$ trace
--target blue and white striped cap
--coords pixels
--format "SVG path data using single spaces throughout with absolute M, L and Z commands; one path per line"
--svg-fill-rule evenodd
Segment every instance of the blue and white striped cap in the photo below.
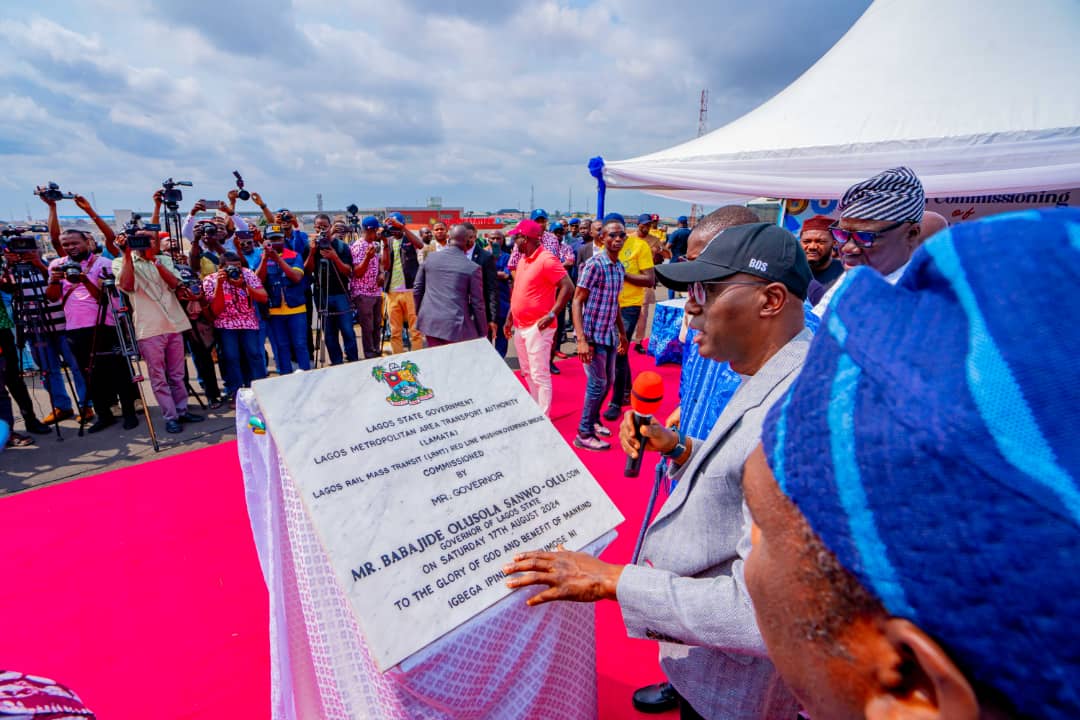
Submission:
M 1074 718 L 1080 715 L 1080 497 L 1080 328 L 1074 299 L 1080 284 L 1080 210 L 1057 209 L 1005 214 L 943 230 L 919 249 L 896 287 L 870 270 L 857 268 L 834 297 L 797 380 L 787 395 L 770 411 L 763 430 L 764 451 L 779 486 L 839 560 L 896 617 L 908 618 L 937 640 L 969 678 L 1002 692 L 1023 717 Z M 1039 252 L 1017 253 L 1015 247 L 1039 247 Z
M 925 195 L 921 181 L 911 169 L 903 166 L 889 169 L 870 178 L 851 186 L 844 194 L 839 204 L 840 217 L 896 222 L 905 221 L 917 222 L 921 220 L 925 207 Z

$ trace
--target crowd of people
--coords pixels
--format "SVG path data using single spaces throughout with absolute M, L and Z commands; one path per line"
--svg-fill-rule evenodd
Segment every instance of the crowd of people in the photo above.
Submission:
M 550 406 L 551 380 L 575 325 L 568 305 L 580 272 L 603 246 L 600 222 L 576 217 L 550 223 L 547 212 L 539 208 L 511 232 L 495 230 L 482 237 L 472 223 L 434 223 L 414 233 L 399 212 L 386 217 L 316 214 L 309 232 L 288 208 L 271 210 L 258 192 L 248 196 L 262 216 L 256 223 L 236 212 L 241 195 L 234 189 L 219 203 L 194 202 L 180 226 L 180 237 L 139 226 L 116 232 L 81 195 L 73 200 L 98 228 L 102 242 L 84 230 L 60 227 L 56 198 L 39 193 L 48 210 L 51 252 L 7 245 L 0 287 L 12 300 L 0 309 L 0 348 L 5 380 L 0 396 L 0 418 L 12 428 L 8 445 L 31 445 L 32 437 L 15 431 L 11 398 L 16 401 L 28 434 L 47 434 L 52 424 L 74 418 L 93 435 L 119 423 L 125 430 L 139 426 L 137 367 L 128 368 L 123 349 L 126 334 L 144 362 L 148 381 L 170 434 L 205 418 L 187 407 L 197 384 L 211 410 L 231 402 L 238 390 L 272 371 L 279 374 L 382 356 L 387 338 L 392 353 L 486 336 L 505 358 L 511 337 L 534 398 L 546 409 Z M 631 331 L 640 324 L 640 338 L 647 334 L 646 324 L 637 322 L 644 303 L 654 301 L 652 265 L 671 255 L 653 216 L 643 215 L 621 259 L 631 268 L 618 301 L 621 317 Z M 19 349 L 29 347 L 52 406 L 40 420 L 23 378 Z M 629 396 L 629 365 L 612 354 L 619 402 L 613 399 L 606 416 L 614 419 Z M 157 191 L 149 227 L 160 225 L 165 194 Z M 535 263 L 539 247 L 546 249 L 550 261 Z M 597 449 L 595 438 L 582 436 L 582 446 Z

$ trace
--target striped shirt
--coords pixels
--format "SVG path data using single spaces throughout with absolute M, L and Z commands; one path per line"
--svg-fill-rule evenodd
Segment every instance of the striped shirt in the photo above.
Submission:
M 37 318 L 42 310 L 44 311 L 44 331 L 49 332 L 63 332 L 66 326 L 62 301 L 51 302 L 44 296 L 48 284 L 47 275 L 35 268 L 24 271 L 20 269 L 12 276 L 17 278 L 20 294 L 14 296 L 12 304 L 16 322 L 28 331 L 32 329 L 31 318 Z
M 619 295 L 625 276 L 625 267 L 618 261 L 613 261 L 606 251 L 593 255 L 582 267 L 578 281 L 578 287 L 588 290 L 589 294 L 582 307 L 582 321 L 585 338 L 588 342 L 600 345 L 617 346 L 619 342 L 619 334 L 616 321 L 619 311 Z

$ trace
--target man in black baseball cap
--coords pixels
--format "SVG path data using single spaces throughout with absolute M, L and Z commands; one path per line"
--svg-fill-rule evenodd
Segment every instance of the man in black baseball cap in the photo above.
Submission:
M 743 577 L 743 562 L 750 548 L 751 526 L 743 510 L 742 467 L 758 444 L 767 410 L 782 398 L 799 373 L 812 338 L 804 326 L 803 300 L 812 274 L 798 239 L 776 226 L 757 223 L 729 228 L 718 234 L 694 261 L 657 266 L 656 274 L 665 285 L 690 292 L 686 307 L 702 357 L 729 363 L 744 379 L 705 438 L 688 436 L 683 428 L 667 429 L 654 420 L 640 429 L 644 442 L 637 440 L 632 410 L 625 413 L 619 433 L 622 450 L 633 457 L 643 452 L 660 452 L 672 461 L 671 477 L 680 483 L 642 536 L 637 565 L 613 566 L 583 553 L 528 551 L 515 556 L 507 570 L 512 588 L 541 583 L 552 588 L 529 599 L 531 606 L 551 600 L 617 600 L 629 637 L 659 640 L 661 666 L 673 688 L 684 718 L 756 717 L 795 718 L 798 705 L 766 657 Z

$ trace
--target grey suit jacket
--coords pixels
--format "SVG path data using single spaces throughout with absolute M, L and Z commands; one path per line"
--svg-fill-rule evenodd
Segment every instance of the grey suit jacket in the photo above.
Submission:
M 417 329 L 425 335 L 447 341 L 455 342 L 487 336 L 487 324 L 481 267 L 467 258 L 461 249 L 449 244 L 444 250 L 432 254 L 420 265 L 413 288 L 417 317 Z
M 698 713 L 707 718 L 794 718 L 798 707 L 767 658 L 743 578 L 743 563 L 750 550 L 749 514 L 744 505 L 741 480 L 743 464 L 759 442 L 764 416 L 797 377 L 813 335 L 805 329 L 782 348 L 754 375 L 746 378 L 728 404 L 705 441 L 693 440 L 692 455 L 674 476 L 680 481 L 647 531 L 638 564 L 625 567 L 616 591 L 629 636 L 660 640 L 661 665 L 673 685 Z
M 595 249 L 592 241 L 590 238 L 587 242 L 583 243 L 581 247 L 577 250 L 576 257 L 576 266 L 579 268 L 583 267 L 584 263 L 593 256 Z

